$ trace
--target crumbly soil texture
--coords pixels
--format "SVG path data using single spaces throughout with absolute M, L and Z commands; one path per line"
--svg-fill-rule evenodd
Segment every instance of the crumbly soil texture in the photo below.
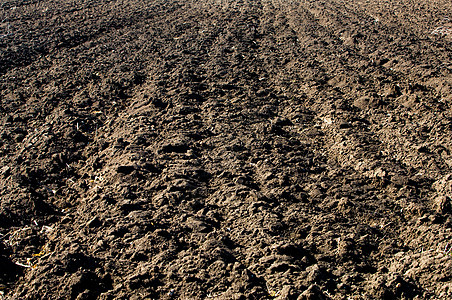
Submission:
M 452 299 L 452 1 L 446 0 L 147 0 L 99 1 L 89 0 L 6 0 L 0 2 L 0 299 L 403 299 Z

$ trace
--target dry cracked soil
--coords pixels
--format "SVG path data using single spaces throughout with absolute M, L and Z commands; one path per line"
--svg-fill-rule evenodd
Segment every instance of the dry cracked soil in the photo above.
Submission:
M 452 299 L 452 2 L 448 0 L 134 0 L 112 1 L 76 0 L 5 0 L 0 2 L 0 299 L 434 299 Z

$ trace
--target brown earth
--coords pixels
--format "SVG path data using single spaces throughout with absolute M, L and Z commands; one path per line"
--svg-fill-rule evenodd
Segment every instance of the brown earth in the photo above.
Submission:
M 309 0 L 152 0 L 96 1 L 90 0 L 4 0 L 0 6 L 0 299 L 452 299 L 452 2 L 448 0 Z

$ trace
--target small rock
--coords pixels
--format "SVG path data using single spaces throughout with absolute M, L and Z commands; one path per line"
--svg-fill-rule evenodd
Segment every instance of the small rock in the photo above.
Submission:
M 349 292 L 350 290 L 350 286 L 346 285 L 348 284 L 343 283 L 339 283 L 338 285 L 337 283 L 337 289 L 344 292 Z
M 102 239 L 97 242 L 97 246 L 100 248 L 104 248 L 105 244 L 105 243 Z
M 306 268 L 307 273 L 308 271 L 307 279 L 309 283 L 314 283 L 319 281 L 324 278 L 323 270 L 320 268 L 318 264 L 316 264 Z
M 288 263 L 280 261 L 276 261 L 270 266 L 268 270 L 270 274 L 284 272 L 291 268 L 290 267 Z
M 400 96 L 400 89 L 399 87 L 392 84 L 386 86 L 383 91 L 382 96 L 387 97 L 395 97 Z
M 450 198 L 446 196 L 440 196 L 434 199 L 434 209 L 439 213 L 443 213 L 450 212 L 451 210 L 451 202 L 452 202 Z
M 398 186 L 405 186 L 409 184 L 409 180 L 407 176 L 399 175 L 396 175 L 392 176 L 391 179 L 390 179 L 392 183 Z
M 206 233 L 211 231 L 213 229 L 208 224 L 200 220 L 193 217 L 189 217 L 186 222 L 187 222 L 187 227 L 191 229 L 193 232 Z
M 193 190 L 195 187 L 192 182 L 189 181 L 185 179 L 176 179 L 172 181 L 171 182 L 168 187 L 168 191 L 172 192 L 177 191 L 186 191 Z
M 9 174 L 10 168 L 9 166 L 5 166 L 0 169 L 0 174 L 7 176 Z
M 276 300 L 280 300 L 291 299 L 293 296 L 293 287 L 289 285 L 285 285 L 277 295 L 279 295 L 274 299 Z
M 363 110 L 370 108 L 375 108 L 379 106 L 381 104 L 379 100 L 371 96 L 363 96 L 354 100 L 353 105 Z
M 299 245 L 287 243 L 275 247 L 275 249 L 278 253 L 282 255 L 286 255 L 290 257 L 295 257 L 299 258 L 304 257 L 307 252 Z
M 397 98 L 398 102 L 402 104 L 404 107 L 411 108 L 415 107 L 416 104 L 420 102 L 419 101 L 417 95 L 413 94 L 409 95 L 403 95 Z
M 421 217 L 417 220 L 421 223 L 424 223 L 429 221 L 429 216 L 425 216 L 427 215 Z
M 298 297 L 297 300 L 320 300 L 327 299 L 326 296 L 325 296 L 317 285 L 313 284 Z
M 89 228 L 93 228 L 101 226 L 102 224 L 101 220 L 96 216 L 93 218 L 88 222 L 87 221 L 87 225 Z
M 374 172 L 374 177 L 385 178 L 387 174 L 387 173 L 384 169 L 380 168 L 377 168 Z

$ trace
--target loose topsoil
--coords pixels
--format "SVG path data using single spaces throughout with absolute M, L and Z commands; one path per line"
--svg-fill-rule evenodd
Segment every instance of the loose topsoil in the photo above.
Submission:
M 452 299 L 452 2 L 448 0 L 178 0 L 135 0 L 113 1 L 73 0 L 8 0 L 0 2 L 0 299 Z

